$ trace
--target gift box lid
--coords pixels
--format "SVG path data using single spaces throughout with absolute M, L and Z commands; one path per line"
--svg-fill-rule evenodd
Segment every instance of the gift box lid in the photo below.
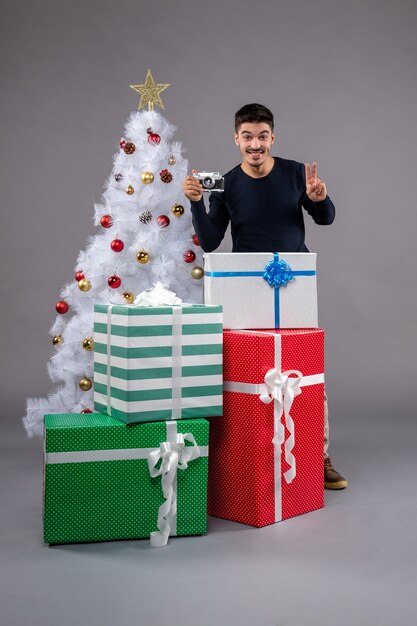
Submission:
M 245 253 L 234 252 L 220 253 L 204 253 L 204 264 L 205 272 L 220 271 L 223 269 L 233 271 L 254 271 L 258 270 L 263 273 L 266 264 L 273 260 L 274 254 L 278 254 L 280 260 L 287 262 L 293 270 L 298 271 L 308 270 L 316 272 L 316 260 L 317 254 L 309 252 L 293 253 L 295 252 L 259 252 L 253 253 L 249 252 Z
M 283 371 L 290 370 L 301 370 L 304 376 L 309 376 L 324 372 L 324 330 L 320 328 L 310 328 L 306 329 L 271 329 L 249 330 L 224 330 L 224 380 L 243 380 L 249 383 L 258 383 L 264 380 L 265 375 L 269 369 L 275 366 L 277 358 L 276 351 L 277 347 L 275 337 L 280 336 L 279 347 L 281 354 L 279 359 L 281 364 L 279 369 Z
M 150 422 L 128 425 L 109 416 L 99 413 L 89 414 L 47 414 L 44 419 L 45 427 L 45 452 L 54 452 L 124 449 L 133 448 L 146 448 L 159 447 L 160 443 L 166 440 L 166 422 Z M 192 432 L 198 445 L 204 446 L 208 445 L 208 431 L 209 423 L 203 419 L 177 420 L 177 432 L 182 433 Z
M 107 313 L 109 307 L 112 307 L 112 313 L 117 315 L 132 316 L 165 315 L 168 313 L 172 313 L 173 309 L 181 309 L 183 315 L 201 313 L 221 313 L 223 309 L 221 305 L 213 304 L 215 305 L 195 304 L 182 303 L 178 305 L 151 306 L 141 306 L 133 304 L 122 304 L 118 305 L 104 304 L 94 304 L 94 312 L 103 313 Z

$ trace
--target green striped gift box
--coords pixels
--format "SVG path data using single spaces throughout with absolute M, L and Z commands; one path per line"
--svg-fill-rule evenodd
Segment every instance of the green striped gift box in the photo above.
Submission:
M 192 305 L 154 307 L 143 307 L 132 305 L 94 305 L 94 397 L 95 409 L 127 423 L 187 418 L 202 418 L 222 414 L 223 366 L 222 306 Z
M 170 520 L 170 535 L 197 535 L 206 533 L 207 519 L 206 510 L 209 424 L 207 420 L 185 420 L 178 422 L 155 422 L 127 425 L 106 415 L 94 413 L 90 414 L 68 414 L 46 415 L 44 448 L 45 462 L 44 487 L 44 541 L 49 544 L 147 538 L 158 529 L 158 512 L 164 501 L 161 476 L 151 477 L 148 464 L 149 455 L 162 447 L 161 443 L 170 439 L 168 431 L 173 426 L 177 433 L 192 433 L 200 456 L 189 462 L 186 469 L 177 469 L 175 480 L 177 509 L 175 517 Z

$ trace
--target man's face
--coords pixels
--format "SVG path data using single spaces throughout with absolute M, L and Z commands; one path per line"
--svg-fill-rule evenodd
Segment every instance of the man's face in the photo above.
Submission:
M 239 147 L 244 162 L 251 167 L 259 167 L 263 165 L 269 154 L 275 138 L 270 126 L 266 123 L 242 123 L 234 137 L 236 145 Z

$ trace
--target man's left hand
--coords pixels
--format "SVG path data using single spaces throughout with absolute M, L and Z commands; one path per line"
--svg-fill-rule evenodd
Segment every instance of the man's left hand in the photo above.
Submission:
M 327 191 L 325 182 L 318 178 L 317 173 L 317 162 L 313 162 L 311 170 L 309 163 L 305 163 L 306 189 L 306 193 L 310 200 L 314 202 L 318 202 L 324 200 L 327 195 Z

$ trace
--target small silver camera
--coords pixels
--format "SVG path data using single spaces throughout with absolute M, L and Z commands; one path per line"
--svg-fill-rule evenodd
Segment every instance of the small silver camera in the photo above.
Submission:
M 224 192 L 224 179 L 219 172 L 197 172 L 192 175 L 202 183 L 203 191 L 208 192 Z

